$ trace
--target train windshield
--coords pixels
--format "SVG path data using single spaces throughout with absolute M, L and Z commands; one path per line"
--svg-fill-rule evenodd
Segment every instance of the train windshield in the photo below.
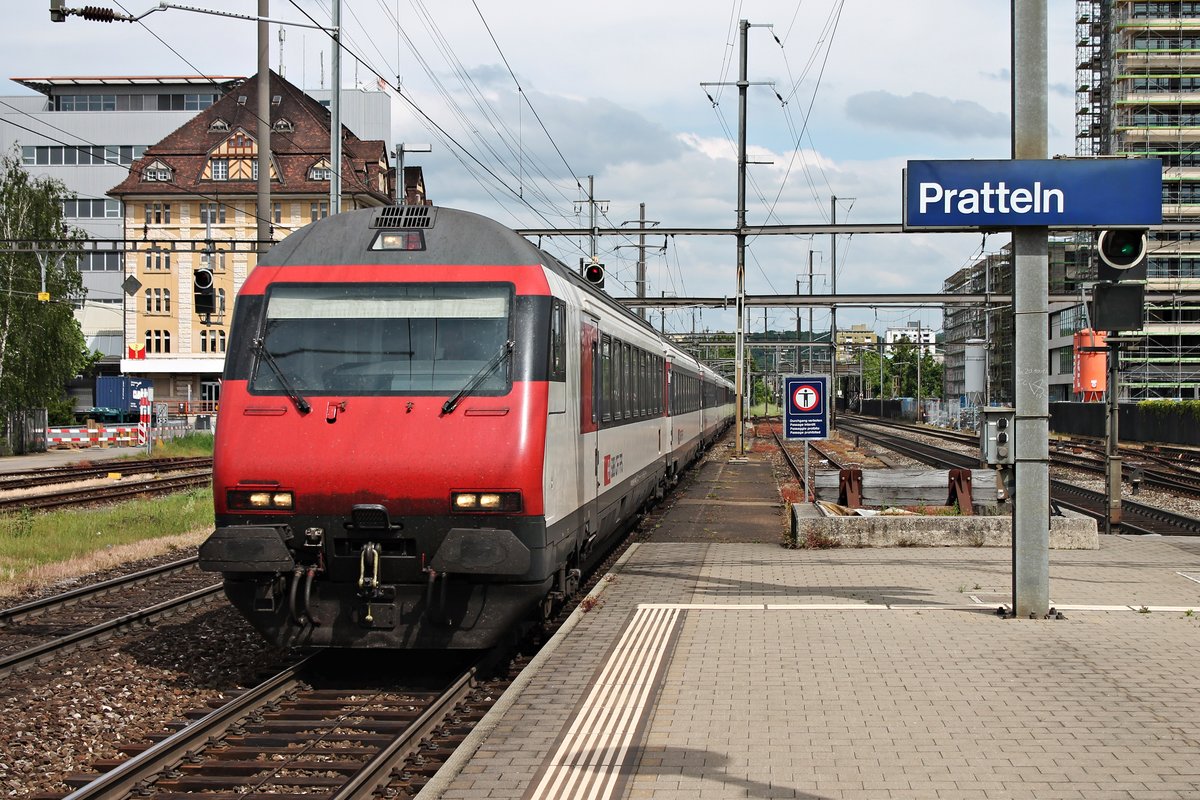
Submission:
M 263 358 L 258 358 L 249 384 L 255 393 L 279 393 L 290 389 L 305 394 L 452 394 L 460 390 L 504 347 L 510 336 L 514 288 L 509 284 L 470 285 L 442 284 L 275 285 L 267 296 L 262 345 L 273 357 L 289 386 L 284 386 Z M 511 381 L 508 360 L 484 377 L 475 394 L 507 393 Z

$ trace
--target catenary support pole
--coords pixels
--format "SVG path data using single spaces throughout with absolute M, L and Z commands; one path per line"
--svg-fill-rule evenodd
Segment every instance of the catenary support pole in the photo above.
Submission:
M 1016 460 L 1013 529 L 1013 611 L 1018 618 L 1044 617 L 1049 611 L 1049 459 L 1048 428 L 1048 231 L 1044 228 L 1018 228 L 1012 234 L 1014 289 L 1015 340 L 1014 389 L 1015 410 L 1014 447 Z M 1047 155 L 1047 0 L 1012 0 L 1012 159 L 1045 159 Z
M 257 254 L 264 254 L 269 248 L 270 233 L 272 219 L 270 193 L 271 137 L 269 46 L 269 0 L 258 0 L 257 45 L 257 64 L 258 80 L 256 96 L 257 114 L 257 144 L 258 150 L 257 163 L 258 173 L 256 182 Z
M 736 433 L 736 457 L 745 456 L 744 423 L 745 389 L 744 384 L 745 366 L 745 299 L 746 195 L 747 138 L 748 44 L 749 20 L 739 20 L 739 76 L 737 85 L 739 94 L 738 123 L 738 162 L 736 260 L 736 322 L 735 345 L 735 382 L 737 386 Z
M 340 24 L 342 0 L 332 0 L 332 39 L 330 120 L 331 124 L 331 149 L 330 158 L 331 170 L 329 211 L 331 215 L 341 212 L 342 148 L 340 101 L 341 71 L 341 35 Z
M 830 429 L 837 429 L 837 402 L 838 394 L 836 324 L 836 306 L 832 306 L 830 310 L 830 380 L 828 390 L 830 396 L 827 400 L 830 411 Z M 831 293 L 837 295 L 837 233 L 830 233 L 830 267 Z M 831 224 L 836 224 L 837 214 L 836 204 L 837 196 L 831 196 Z

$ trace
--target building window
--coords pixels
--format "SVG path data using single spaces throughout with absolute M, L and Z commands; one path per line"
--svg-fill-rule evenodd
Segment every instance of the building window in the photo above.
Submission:
M 328 201 L 310 202 L 310 221 L 315 221 L 324 218 L 328 216 Z
M 224 273 L 226 270 L 226 252 L 222 250 L 212 253 L 202 253 L 200 256 L 201 266 L 205 267 L 216 273 Z
M 228 180 L 228 168 L 229 164 L 227 158 L 213 158 L 211 162 L 211 179 L 215 181 L 223 181 Z
M 142 179 L 145 181 L 161 181 L 166 182 L 172 180 L 173 172 L 169 166 L 158 160 L 156 160 L 144 169 L 142 173 Z
M 226 352 L 226 334 L 224 330 L 218 329 L 207 329 L 201 331 L 201 352 L 212 353 L 222 353 Z
M 116 111 L 116 94 L 96 94 L 94 95 L 57 95 L 51 99 L 51 110 L 58 111 Z
M 147 353 L 171 353 L 171 336 L 170 331 L 162 330 L 145 330 L 145 348 Z
M 205 94 L 158 94 L 157 99 L 157 106 L 159 111 L 198 111 L 206 109 L 214 103 L 217 98 L 215 94 L 203 93 Z
M 92 219 L 105 218 L 121 218 L 121 202 L 117 200 L 95 199 L 72 199 L 60 201 L 63 217 L 68 218 Z
M 123 252 L 90 252 L 84 254 L 78 261 L 78 269 L 82 272 L 94 272 L 121 271 Z
M 199 204 L 200 211 L 199 220 L 201 224 L 224 224 L 226 221 L 226 210 L 224 204 L 213 202 L 203 202 Z
M 145 224 L 170 224 L 170 213 L 171 207 L 170 203 L 161 203 L 155 202 L 145 204 Z
M 148 288 L 145 291 L 145 313 L 148 315 L 170 315 L 170 289 Z
M 272 218 L 274 223 L 278 224 L 282 222 L 282 202 L 273 202 L 272 207 Z
M 274 123 L 273 128 L 276 132 L 289 133 L 294 131 L 294 126 L 292 122 L 285 118 L 280 118 Z
M 208 129 L 210 133 L 217 132 L 228 132 L 230 129 L 229 123 L 224 119 L 218 118 L 211 123 Z
M 170 267 L 171 253 L 168 251 L 159 250 L 146 252 L 145 265 L 146 272 L 170 272 Z
M 217 288 L 216 295 L 216 313 L 223 316 L 226 311 L 226 291 L 222 288 Z

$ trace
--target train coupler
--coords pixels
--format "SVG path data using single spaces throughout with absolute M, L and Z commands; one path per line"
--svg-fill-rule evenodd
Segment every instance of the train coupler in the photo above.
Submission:
M 366 542 L 360 552 L 360 573 L 357 584 L 360 596 L 371 597 L 378 591 L 380 584 L 380 568 L 381 550 L 378 544 L 373 542 Z

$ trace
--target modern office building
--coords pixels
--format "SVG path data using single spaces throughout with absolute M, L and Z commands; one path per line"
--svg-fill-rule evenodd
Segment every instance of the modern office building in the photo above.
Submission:
M 245 80 L 235 76 L 148 76 L 132 77 L 63 76 L 12 78 L 15 82 L 37 93 L 0 97 L 0 147 L 6 153 L 16 152 L 29 173 L 62 181 L 70 195 L 62 200 L 65 221 L 96 239 L 117 239 L 123 236 L 123 210 L 120 200 L 106 196 L 107 191 L 129 174 L 129 168 L 148 148 Z M 88 299 L 76 311 L 89 346 L 105 354 L 100 369 L 114 374 L 125 351 L 123 328 L 124 300 L 121 250 L 86 254 L 78 262 Z

